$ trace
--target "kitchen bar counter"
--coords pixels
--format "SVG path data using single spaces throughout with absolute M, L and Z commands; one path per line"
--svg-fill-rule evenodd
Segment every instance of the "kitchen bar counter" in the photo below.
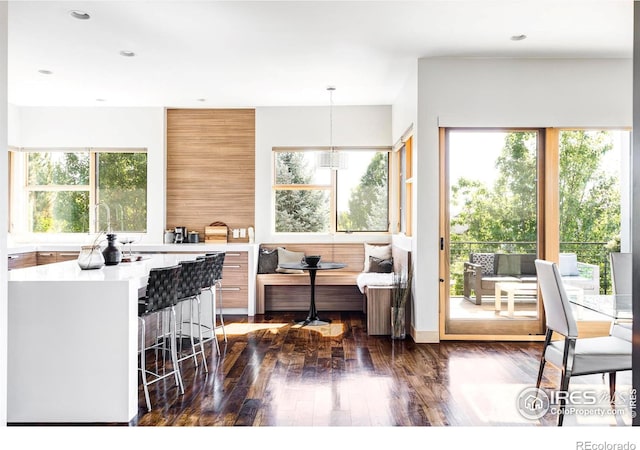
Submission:
M 96 270 L 80 270 L 75 260 L 8 271 L 8 378 L 7 419 L 9 423 L 127 423 L 136 416 L 138 409 L 138 385 L 137 362 L 138 329 L 137 310 L 138 290 L 146 285 L 150 268 L 174 265 L 182 260 L 193 259 L 194 254 L 173 253 L 149 255 L 147 260 L 104 267 Z

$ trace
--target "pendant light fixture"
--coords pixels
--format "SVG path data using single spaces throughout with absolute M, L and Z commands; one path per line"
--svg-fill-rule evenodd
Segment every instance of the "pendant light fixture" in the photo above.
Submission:
M 333 146 L 333 92 L 337 89 L 333 86 L 328 86 L 327 91 L 329 92 L 330 104 L 330 118 L 329 116 L 330 122 L 329 126 L 330 132 L 330 140 L 329 151 L 324 151 L 319 154 L 319 161 L 318 163 L 319 167 L 334 170 L 346 169 L 347 165 L 346 154 L 340 152 Z

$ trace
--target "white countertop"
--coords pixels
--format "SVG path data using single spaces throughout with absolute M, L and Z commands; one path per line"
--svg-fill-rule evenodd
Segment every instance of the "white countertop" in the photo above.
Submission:
M 47 282 L 54 281 L 66 282 L 73 281 L 120 281 L 137 280 L 140 287 L 146 285 L 148 275 L 151 268 L 173 266 L 181 261 L 194 259 L 197 254 L 172 253 L 168 254 L 159 254 L 149 255 L 145 260 L 127 263 L 122 262 L 117 265 L 103 267 L 99 269 L 87 270 L 82 270 L 74 260 L 8 271 L 8 282 L 39 281 Z
M 132 252 L 199 252 L 222 251 L 252 251 L 258 247 L 258 244 L 242 243 L 214 244 L 207 244 L 203 243 L 193 244 L 189 243 L 179 244 L 153 244 L 135 243 L 131 245 Z M 81 246 L 88 244 L 70 243 L 39 243 L 35 244 L 16 244 L 8 246 L 8 254 L 20 253 L 24 253 L 36 251 L 79 251 Z M 129 251 L 129 245 L 127 245 L 125 250 Z

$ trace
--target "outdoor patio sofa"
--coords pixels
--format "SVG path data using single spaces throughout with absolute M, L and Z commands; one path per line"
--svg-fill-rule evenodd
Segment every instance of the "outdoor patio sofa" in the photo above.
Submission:
M 534 262 L 538 255 L 533 254 L 479 253 L 471 253 L 469 261 L 464 263 L 463 295 L 465 299 L 477 305 L 481 304 L 483 295 L 495 296 L 495 284 L 499 282 L 511 282 L 532 283 L 538 281 Z M 559 267 L 563 281 L 567 285 L 578 287 L 587 295 L 598 295 L 600 288 L 600 275 L 599 266 L 580 262 L 577 261 L 577 255 L 572 253 L 560 253 Z

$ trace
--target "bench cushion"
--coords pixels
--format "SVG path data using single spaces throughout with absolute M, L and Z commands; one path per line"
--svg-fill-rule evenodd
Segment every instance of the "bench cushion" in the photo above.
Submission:
M 364 294 L 366 287 L 371 286 L 393 286 L 394 273 L 384 273 L 364 272 L 357 275 L 357 284 L 360 292 Z

